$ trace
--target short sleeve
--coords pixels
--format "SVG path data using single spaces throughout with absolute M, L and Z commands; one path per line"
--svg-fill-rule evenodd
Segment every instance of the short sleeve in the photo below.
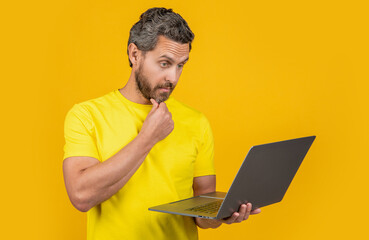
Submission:
M 211 127 L 209 122 L 203 114 L 200 123 L 200 130 L 202 134 L 201 142 L 198 150 L 198 154 L 195 162 L 194 169 L 194 177 L 209 175 L 215 175 L 214 158 L 214 141 Z
M 64 125 L 64 136 L 65 140 L 64 151 L 64 155 L 63 159 L 73 156 L 86 156 L 93 157 L 99 160 L 99 156 L 97 148 L 95 135 L 93 131 L 93 123 L 90 115 L 87 109 L 82 106 L 76 103 L 68 112 L 66 115 Z

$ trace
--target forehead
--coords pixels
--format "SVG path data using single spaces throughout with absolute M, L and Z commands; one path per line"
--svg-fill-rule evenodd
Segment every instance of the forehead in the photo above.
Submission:
M 165 55 L 177 61 L 184 61 L 189 55 L 189 45 L 188 43 L 184 44 L 182 44 L 167 38 L 163 36 L 158 36 L 158 41 L 156 47 L 151 51 L 153 55 L 157 58 L 161 57 L 161 56 Z

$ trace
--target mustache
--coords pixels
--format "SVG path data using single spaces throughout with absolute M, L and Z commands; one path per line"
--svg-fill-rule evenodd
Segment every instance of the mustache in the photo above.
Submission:
M 175 86 L 170 82 L 166 82 L 165 84 L 157 86 L 156 89 L 163 88 L 168 88 L 173 89 Z

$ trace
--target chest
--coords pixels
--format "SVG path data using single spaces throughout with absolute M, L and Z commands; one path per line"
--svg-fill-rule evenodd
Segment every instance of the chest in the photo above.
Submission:
M 183 165 L 193 164 L 196 159 L 198 149 L 200 141 L 199 134 L 199 130 L 195 127 L 196 125 L 185 119 L 177 118 L 173 113 L 174 128 L 172 132 L 164 139 L 156 144 L 151 150 L 148 157 L 156 159 L 156 161 L 163 162 L 163 165 L 169 168 L 175 168 L 180 167 Z M 115 154 L 123 148 L 137 136 L 141 129 L 146 117 L 144 114 L 138 114 L 128 113 L 122 114 L 112 113 L 107 116 L 102 117 L 95 126 L 96 140 L 99 153 L 103 162 Z

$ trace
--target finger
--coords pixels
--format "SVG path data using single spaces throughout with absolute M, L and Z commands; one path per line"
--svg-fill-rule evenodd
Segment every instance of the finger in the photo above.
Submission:
M 247 205 L 246 204 L 242 204 L 240 208 L 239 215 L 235 222 L 241 222 L 243 221 L 246 214 L 247 209 Z
M 250 214 L 257 214 L 261 212 L 261 209 L 259 208 L 252 210 Z
M 153 106 L 153 108 L 157 108 L 159 104 L 155 101 L 157 100 L 154 100 L 152 97 L 150 100 Z
M 229 224 L 230 223 L 232 218 L 233 218 L 236 213 L 235 211 L 230 217 L 219 219 L 219 221 L 221 221 L 223 223 Z
M 159 105 L 159 109 L 160 108 L 168 110 L 165 102 L 161 102 Z
M 247 208 L 246 213 L 243 219 L 244 220 L 248 219 L 249 216 L 251 212 L 252 206 L 252 204 L 251 203 L 247 203 Z
M 231 224 L 234 223 L 239 216 L 239 214 L 240 213 L 236 212 L 234 213 L 233 213 L 231 217 L 228 219 L 226 221 L 227 224 Z
M 154 100 L 152 97 L 150 100 L 153 106 L 152 107 L 152 108 L 149 113 L 150 114 L 155 111 L 158 107 L 159 104 L 155 101 L 157 100 Z

